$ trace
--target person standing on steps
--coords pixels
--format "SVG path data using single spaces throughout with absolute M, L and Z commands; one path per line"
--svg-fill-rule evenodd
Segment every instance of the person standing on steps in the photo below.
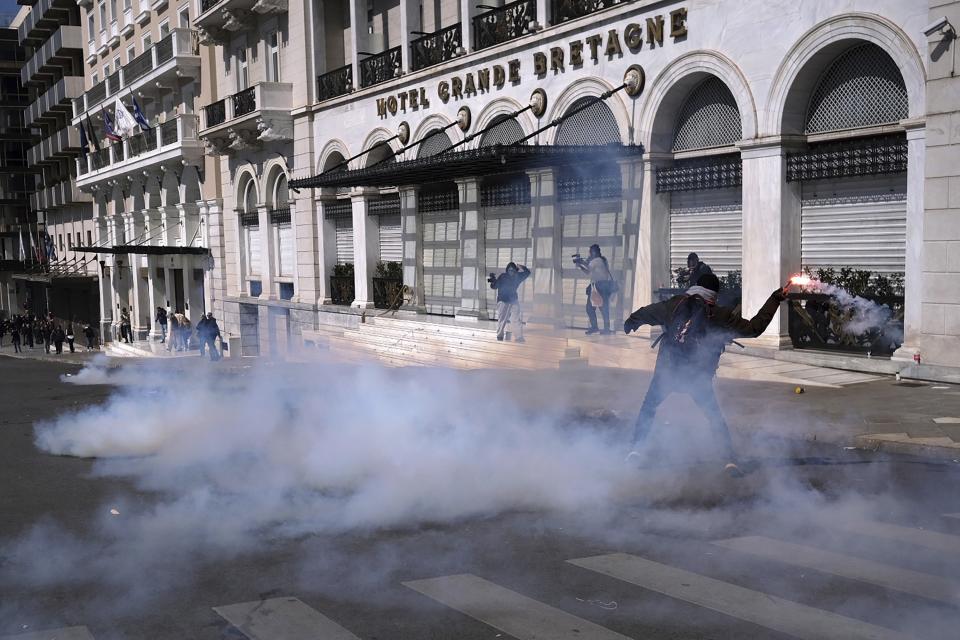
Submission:
M 488 282 L 491 288 L 497 290 L 497 312 L 498 316 L 497 335 L 497 341 L 504 341 L 506 325 L 509 320 L 516 335 L 515 342 L 521 343 L 525 342 L 523 335 L 523 319 L 517 291 L 519 287 L 531 274 L 530 270 L 524 265 L 518 265 L 511 261 L 505 268 L 505 272 L 497 276 L 493 273 L 489 274 Z
M 168 323 L 166 310 L 162 307 L 158 306 L 156 312 L 156 320 L 160 327 L 162 335 L 161 336 L 161 343 L 165 342 L 167 335 L 167 327 Z
M 591 327 L 584 333 L 591 335 L 599 332 L 596 309 L 600 308 L 603 318 L 604 328 L 602 334 L 611 334 L 610 325 L 610 298 L 618 289 L 617 282 L 613 277 L 606 258 L 602 255 L 598 244 L 590 245 L 588 259 L 583 259 L 578 253 L 573 256 L 574 264 L 581 270 L 590 276 L 590 284 L 586 289 L 587 298 L 586 311 Z
M 700 260 L 698 254 L 691 252 L 687 258 L 687 267 L 689 271 L 688 286 L 696 286 L 699 281 L 700 277 L 709 273 L 713 274 L 711 267 Z

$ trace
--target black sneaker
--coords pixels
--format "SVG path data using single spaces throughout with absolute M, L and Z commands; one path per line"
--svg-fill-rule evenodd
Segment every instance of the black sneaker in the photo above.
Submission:
M 587 335 L 592 335 L 598 333 L 599 333 L 599 329 L 595 328 L 592 328 L 585 331 L 586 336 Z
M 505 338 L 501 335 L 497 335 L 497 340 L 499 341 L 503 341 L 504 339 Z

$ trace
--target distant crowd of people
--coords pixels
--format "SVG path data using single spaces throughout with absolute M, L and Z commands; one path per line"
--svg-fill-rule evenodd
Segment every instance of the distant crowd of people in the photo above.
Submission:
M 4 347 L 8 336 L 14 353 L 21 353 L 24 348 L 34 349 L 43 348 L 46 353 L 51 353 L 52 348 L 56 354 L 62 354 L 65 343 L 70 353 L 76 353 L 76 341 L 75 328 L 79 328 L 84 339 L 87 351 L 100 348 L 96 330 L 91 324 L 68 321 L 62 323 L 49 314 L 45 317 L 39 317 L 31 313 L 15 315 L 9 318 L 0 318 L 0 347 Z

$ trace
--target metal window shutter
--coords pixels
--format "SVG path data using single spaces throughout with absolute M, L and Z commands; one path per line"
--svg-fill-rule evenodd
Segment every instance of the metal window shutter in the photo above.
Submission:
M 386 262 L 401 262 L 403 249 L 400 216 L 398 215 L 387 215 L 379 217 L 379 244 L 380 260 Z
M 261 274 L 262 270 L 262 262 L 261 241 L 259 227 L 246 227 L 248 250 L 248 265 L 249 273 L 254 274 Z
M 624 246 L 621 225 L 621 202 L 617 200 L 584 201 L 565 203 L 561 212 L 562 235 L 560 253 L 561 265 L 562 313 L 566 326 L 585 328 L 589 324 L 585 311 L 587 300 L 585 289 L 590 284 L 589 275 L 572 264 L 571 255 L 579 252 L 586 260 L 590 245 L 599 244 L 602 256 L 606 257 L 613 277 L 620 282 L 622 292 L 623 282 Z M 622 315 L 622 295 L 618 294 L 612 301 L 610 312 L 612 327 L 616 326 L 616 319 Z M 602 318 L 598 313 L 598 321 L 602 323 Z
M 422 214 L 424 298 L 427 312 L 432 314 L 453 315 L 457 306 L 461 304 L 462 274 L 460 258 L 459 210 L 450 210 Z
M 292 226 L 290 223 L 278 225 L 279 265 L 279 271 L 281 276 L 292 276 L 294 271 L 295 252 L 294 245 L 294 238 Z
M 804 182 L 802 187 L 801 234 L 801 250 L 802 264 L 815 270 L 820 267 L 849 267 L 884 273 L 905 273 L 906 225 L 906 173 L 890 175 Z
M 529 228 L 530 204 L 517 204 L 517 205 L 490 207 L 485 209 L 485 261 L 488 272 L 500 274 L 510 262 L 531 267 L 532 245 Z M 485 279 L 487 275 L 483 274 L 481 287 L 485 287 L 488 314 L 492 318 L 497 319 L 496 306 L 497 291 L 490 288 Z M 532 280 L 528 279 L 518 290 L 518 296 L 521 306 L 532 297 Z
M 342 264 L 353 263 L 354 259 L 354 244 L 352 218 L 344 216 L 335 218 L 336 232 L 336 236 L 337 264 Z
M 670 243 L 671 271 L 686 266 L 687 257 L 692 251 L 720 277 L 732 271 L 742 270 L 742 189 L 738 188 L 677 192 L 671 193 L 670 225 Z

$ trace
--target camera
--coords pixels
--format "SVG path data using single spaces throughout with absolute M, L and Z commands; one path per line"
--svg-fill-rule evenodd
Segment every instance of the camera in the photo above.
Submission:
M 491 272 L 492 273 L 489 273 L 487 281 L 492 285 L 496 282 L 497 278 L 496 274 Z
M 582 258 L 580 253 L 576 253 L 571 255 L 571 259 L 572 258 L 574 263 L 582 262 Z
M 949 35 L 952 34 L 953 30 L 952 26 L 946 16 L 943 16 L 928 25 L 924 30 L 924 34 L 929 37 L 934 35 L 936 33 L 941 32 L 945 35 Z

